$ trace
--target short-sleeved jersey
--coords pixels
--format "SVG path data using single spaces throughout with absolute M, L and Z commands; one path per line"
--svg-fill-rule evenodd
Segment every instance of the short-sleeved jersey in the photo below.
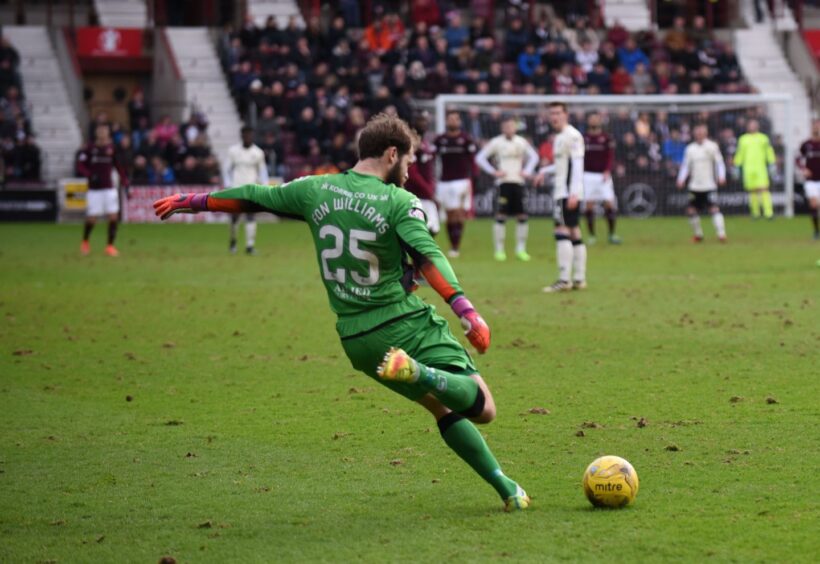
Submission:
M 248 185 L 211 194 L 215 198 L 237 198 L 249 200 L 275 213 L 305 220 L 310 228 L 316 249 L 320 275 L 327 292 L 331 308 L 338 316 L 337 330 L 342 337 L 355 335 L 391 320 L 428 307 L 411 292 L 412 270 L 407 262 L 408 248 L 439 261 L 447 270 L 454 292 L 461 292 L 449 265 L 429 233 L 420 200 L 407 191 L 371 175 L 361 174 L 350 170 L 343 173 L 304 177 L 277 187 Z
M 556 135 L 553 144 L 553 152 L 555 168 L 555 174 L 553 194 L 553 198 L 557 200 L 567 198 L 570 193 L 583 194 L 583 186 L 570 186 L 570 182 L 582 183 L 582 174 L 573 175 L 572 164 L 573 159 L 583 159 L 585 152 L 583 136 L 576 128 L 568 124 L 561 132 Z
M 228 153 L 226 177 L 226 185 L 240 185 L 260 182 L 259 172 L 261 167 L 265 167 L 265 155 L 261 148 L 253 144 L 249 147 L 245 147 L 240 143 L 230 147 Z
M 79 172 L 88 179 L 88 187 L 92 190 L 108 189 L 115 187 L 113 172 L 116 168 L 122 184 L 127 184 L 128 180 L 124 169 L 117 159 L 114 144 L 103 145 L 92 144 L 85 147 L 78 156 L 77 167 Z
M 587 172 L 592 172 L 599 173 L 610 172 L 613 166 L 615 145 L 611 137 L 605 133 L 602 132 L 597 134 L 585 134 L 584 139 L 585 148 L 584 169 Z
M 408 191 L 422 199 L 433 200 L 435 193 L 435 176 L 434 172 L 435 160 L 435 146 L 430 143 L 423 139 L 418 146 L 415 155 L 415 161 L 411 166 L 409 172 L 409 178 L 405 186 Z
M 447 134 L 439 135 L 434 142 L 437 153 L 441 160 L 441 173 L 440 180 L 445 181 L 458 180 L 471 178 L 474 157 L 477 147 L 471 136 L 462 131 L 453 137 Z
M 487 159 L 494 159 L 496 168 L 506 173 L 504 177 L 496 180 L 497 184 L 504 183 L 524 184 L 525 180 L 523 174 L 531 174 L 538 162 L 538 156 L 528 141 L 520 135 L 515 135 L 509 139 L 503 134 L 492 138 L 482 149 L 481 153 L 485 155 Z
M 810 173 L 808 180 L 816 181 L 820 181 L 820 140 L 813 139 L 809 139 L 800 146 L 800 152 L 804 167 L 809 169 Z
M 692 142 L 687 145 L 684 154 L 683 165 L 688 171 L 689 180 L 688 189 L 694 192 L 703 192 L 716 190 L 718 186 L 718 173 L 723 159 L 718 145 L 714 141 L 707 139 L 702 143 Z

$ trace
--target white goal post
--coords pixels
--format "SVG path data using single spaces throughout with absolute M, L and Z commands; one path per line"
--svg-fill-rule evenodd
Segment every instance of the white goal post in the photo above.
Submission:
M 551 102 L 565 102 L 571 114 L 595 110 L 612 113 L 626 109 L 633 114 L 643 112 L 659 112 L 672 115 L 697 114 L 721 117 L 722 113 L 738 112 L 753 109 L 760 111 L 770 125 L 770 133 L 782 139 L 782 171 L 777 172 L 783 187 L 782 195 L 775 197 L 782 205 L 784 215 L 791 218 L 794 213 L 794 194 L 796 149 L 808 130 L 808 124 L 795 124 L 791 102 L 793 96 L 785 94 L 720 94 L 686 95 L 496 95 L 447 94 L 440 95 L 434 100 L 435 128 L 437 133 L 444 132 L 446 113 L 450 110 L 483 114 L 519 114 L 532 116 Z M 535 133 L 528 131 L 523 133 L 538 145 L 543 139 L 532 139 Z M 745 194 L 736 192 L 734 200 L 745 199 Z

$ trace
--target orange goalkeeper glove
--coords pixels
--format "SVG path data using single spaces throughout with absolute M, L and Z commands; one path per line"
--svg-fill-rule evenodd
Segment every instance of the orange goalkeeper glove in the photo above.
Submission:
M 489 326 L 477 312 L 469 300 L 463 296 L 459 296 L 450 304 L 453 311 L 460 319 L 465 332 L 465 336 L 476 349 L 479 354 L 484 354 L 490 346 L 491 335 Z
M 164 220 L 176 213 L 197 213 L 203 211 L 207 211 L 207 205 L 208 193 L 200 193 L 198 194 L 177 194 L 160 199 L 153 203 L 155 214 L 163 220 Z

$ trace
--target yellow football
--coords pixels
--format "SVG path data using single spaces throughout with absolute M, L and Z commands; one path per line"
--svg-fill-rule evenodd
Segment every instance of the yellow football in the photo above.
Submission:
M 594 460 L 587 468 L 583 477 L 583 486 L 585 495 L 592 504 L 597 507 L 606 507 L 617 508 L 626 506 L 634 500 L 638 492 L 639 486 L 639 481 L 637 473 L 628 461 L 618 456 L 607 455 Z

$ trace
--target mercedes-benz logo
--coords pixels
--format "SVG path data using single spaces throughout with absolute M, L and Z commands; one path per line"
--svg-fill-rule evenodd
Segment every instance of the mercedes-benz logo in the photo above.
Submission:
M 624 203 L 623 207 L 627 215 L 637 217 L 648 217 L 654 214 L 657 207 L 657 198 L 653 187 L 644 183 L 635 183 L 628 186 L 623 192 L 622 199 Z

